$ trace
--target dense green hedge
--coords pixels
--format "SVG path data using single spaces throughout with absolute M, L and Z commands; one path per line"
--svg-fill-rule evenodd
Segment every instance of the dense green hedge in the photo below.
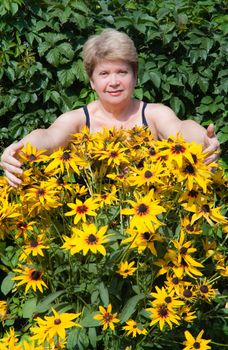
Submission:
M 219 139 L 225 151 L 228 129 L 224 121 L 227 116 L 225 109 L 228 86 L 226 67 L 227 67 L 226 36 L 228 29 L 226 10 L 227 4 L 226 0 L 163 0 L 159 1 L 153 0 L 64 0 L 60 1 L 38 0 L 1 0 L 0 43 L 0 140 L 2 149 L 14 140 L 19 139 L 34 128 L 47 126 L 61 113 L 89 102 L 94 96 L 85 77 L 81 55 L 81 49 L 88 36 L 106 27 L 114 27 L 127 33 L 133 38 L 140 54 L 140 69 L 138 83 L 135 93 L 136 97 L 151 101 L 162 102 L 172 107 L 180 118 L 192 118 L 206 126 L 211 122 L 215 122 Z

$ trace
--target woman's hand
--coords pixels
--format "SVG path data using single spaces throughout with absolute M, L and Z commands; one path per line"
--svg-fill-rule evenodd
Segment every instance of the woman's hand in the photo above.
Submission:
M 23 173 L 21 167 L 22 164 L 17 160 L 17 155 L 20 150 L 24 147 L 24 144 L 21 140 L 20 142 L 14 143 L 5 149 L 1 157 L 1 159 L 0 166 L 4 169 L 5 173 L 5 175 L 9 184 L 10 185 L 14 187 L 18 187 L 22 182 L 23 181 L 16 176 L 17 174 L 20 175 Z
M 213 124 L 210 124 L 206 130 L 205 141 L 204 146 L 205 144 L 204 153 L 207 153 L 208 155 L 205 162 L 208 164 L 215 162 L 219 159 L 220 153 L 221 153 L 220 146 L 219 142 L 215 134 L 215 128 Z

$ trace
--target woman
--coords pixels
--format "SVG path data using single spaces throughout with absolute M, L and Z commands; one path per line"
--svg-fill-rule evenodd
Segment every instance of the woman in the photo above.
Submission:
M 132 97 L 137 78 L 138 66 L 138 56 L 133 42 L 125 33 L 119 32 L 113 29 L 106 29 L 101 34 L 93 36 L 85 43 L 83 50 L 85 68 L 92 87 L 96 92 L 99 99 L 82 108 L 64 113 L 47 129 L 37 129 L 30 133 L 19 142 L 13 144 L 6 148 L 2 155 L 0 164 L 4 170 L 9 184 L 15 187 L 21 184 L 21 180 L 16 176 L 22 173 L 21 164 L 17 159 L 17 153 L 28 142 L 40 149 L 45 149 L 50 153 L 57 148 L 66 146 L 70 141 L 72 134 L 80 131 L 86 125 L 90 128 L 90 132 L 93 133 L 102 129 L 114 127 L 119 128 L 130 128 L 143 125 L 148 126 L 156 139 L 168 138 L 171 134 L 175 136 L 179 131 L 188 142 L 194 141 L 202 144 L 205 152 L 208 152 L 207 163 L 215 161 L 218 157 L 216 152 L 219 148 L 219 143 L 214 133 L 214 128 L 212 124 L 206 130 L 194 121 L 189 120 L 181 121 L 170 108 L 161 104 L 153 103 L 147 104 Z

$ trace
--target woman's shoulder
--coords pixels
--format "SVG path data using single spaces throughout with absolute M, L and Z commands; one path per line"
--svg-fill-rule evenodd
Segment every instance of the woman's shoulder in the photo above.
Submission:
M 83 107 L 80 108 L 68 111 L 65 112 L 60 115 L 51 126 L 50 128 L 56 127 L 59 128 L 66 129 L 70 129 L 74 131 L 72 132 L 77 132 L 81 130 L 86 124 L 86 120 L 85 113 L 83 109 Z
M 156 116 L 168 115 L 172 115 L 175 114 L 171 108 L 166 105 L 165 105 L 161 103 L 147 103 L 146 110 L 147 115 L 153 117 L 153 115 L 156 119 Z

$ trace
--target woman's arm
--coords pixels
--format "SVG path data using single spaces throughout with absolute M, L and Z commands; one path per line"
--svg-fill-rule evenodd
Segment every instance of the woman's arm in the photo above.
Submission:
M 65 147 L 70 142 L 72 134 L 79 131 L 83 126 L 85 122 L 85 118 L 83 113 L 81 109 L 79 110 L 71 111 L 64 114 L 57 118 L 55 122 L 47 129 L 37 129 L 33 131 L 29 134 L 24 137 L 21 141 L 12 144 L 4 150 L 1 159 L 0 166 L 4 169 L 6 177 L 8 182 L 11 186 L 16 187 L 23 182 L 16 176 L 22 174 L 21 164 L 17 158 L 19 151 L 28 143 L 34 146 L 38 149 L 45 149 L 48 154 L 59 147 Z

